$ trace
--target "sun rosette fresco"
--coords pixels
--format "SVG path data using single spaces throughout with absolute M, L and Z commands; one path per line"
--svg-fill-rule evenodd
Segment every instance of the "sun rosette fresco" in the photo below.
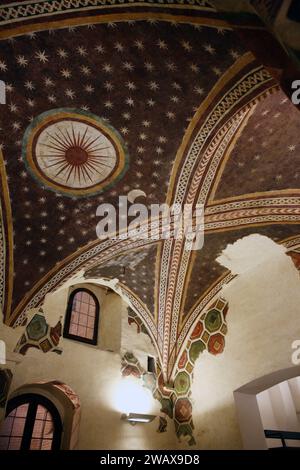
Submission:
M 81 110 L 68 108 L 60 108 L 42 113 L 33 120 L 26 130 L 23 140 L 23 158 L 30 172 L 39 183 L 48 188 L 68 196 L 79 197 L 93 195 L 113 186 L 126 172 L 128 165 L 128 155 L 125 144 L 117 131 L 96 115 Z

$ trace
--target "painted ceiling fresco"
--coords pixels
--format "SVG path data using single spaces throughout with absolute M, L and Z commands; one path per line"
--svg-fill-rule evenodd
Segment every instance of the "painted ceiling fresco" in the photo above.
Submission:
M 111 27 L 103 25 L 40 32 L 2 41 L 1 53 L 2 75 L 8 85 L 7 113 L 2 116 L 1 127 L 3 152 L 6 164 L 14 223 L 15 264 L 14 303 L 19 302 L 30 287 L 43 275 L 79 247 L 95 239 L 96 210 L 101 201 L 117 205 L 119 195 L 125 195 L 132 189 L 140 188 L 146 192 L 146 203 L 165 202 L 172 164 L 188 123 L 211 87 L 243 51 L 230 32 L 220 34 L 217 30 L 205 28 L 199 31 L 192 25 L 183 25 L 178 28 L 165 22 L 159 23 L 139 22 L 133 25 L 126 22 Z M 84 172 L 78 185 L 83 197 L 67 183 L 73 183 L 73 175 L 65 165 L 72 156 L 63 156 L 72 146 L 72 129 L 75 137 L 84 133 L 86 118 L 91 120 L 91 114 L 101 117 L 103 123 L 112 126 L 128 157 L 121 168 L 116 168 L 107 187 L 102 188 L 96 156 L 112 149 L 96 138 L 100 135 L 87 130 L 86 141 L 91 142 L 95 157 Z M 77 118 L 77 129 L 71 121 L 65 127 L 61 124 L 67 109 L 74 109 L 73 119 Z M 50 174 L 44 174 L 39 165 L 39 158 Z M 37 266 L 32 270 L 31 258 L 36 258 Z M 195 38 L 202 44 L 202 49 L 194 46 Z M 106 156 L 105 163 L 113 164 L 112 158 Z M 84 141 L 81 145 L 84 153 Z
M 153 2 L 81 1 L 62 1 L 15 2 L 11 5 L 0 3 L 0 77 L 6 84 L 6 104 L 1 106 L 0 142 L 3 161 L 1 165 L 1 271 L 0 294 L 6 323 L 12 326 L 23 322 L 29 310 L 42 304 L 45 295 L 82 270 L 87 278 L 119 279 L 119 285 L 130 305 L 142 322 L 158 352 L 161 380 L 169 385 L 176 380 L 179 369 L 187 368 L 190 375 L 193 367 L 182 359 L 188 344 L 196 343 L 193 361 L 205 347 L 215 355 L 224 349 L 225 306 L 217 300 L 221 287 L 233 277 L 215 260 L 227 244 L 251 233 L 262 233 L 293 250 L 299 243 L 300 202 L 299 193 L 300 125 L 299 112 L 280 88 L 280 83 L 270 73 L 273 69 L 256 58 L 239 37 L 248 28 L 258 36 L 265 28 L 256 16 L 248 26 L 244 16 L 225 17 L 204 0 Z M 152 203 L 205 204 L 205 238 L 203 248 L 196 252 L 186 251 L 181 240 L 96 239 L 97 206 L 104 202 L 117 206 L 119 196 L 138 189 L 144 192 L 143 202 L 149 207 Z M 200 317 L 204 322 L 207 309 L 217 310 L 209 318 L 219 326 L 210 325 L 207 331 L 198 325 Z
M 282 91 L 269 96 L 257 105 L 247 123 L 231 154 L 216 192 L 216 199 L 232 197 L 232 186 L 234 186 L 236 195 L 289 188 L 299 188 L 300 174 L 297 170 L 300 162 L 299 145 L 299 113 Z M 276 160 L 276 171 L 267 171 L 274 166 Z M 242 177 L 243 185 L 238 184 Z

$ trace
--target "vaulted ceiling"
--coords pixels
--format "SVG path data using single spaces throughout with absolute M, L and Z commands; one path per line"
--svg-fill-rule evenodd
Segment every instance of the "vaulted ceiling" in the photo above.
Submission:
M 0 78 L 6 82 L 7 104 L 1 106 L 2 191 L 1 196 L 2 227 L 1 238 L 2 302 L 6 324 L 20 324 L 29 309 L 42 303 L 45 295 L 79 271 L 84 270 L 86 278 L 118 278 L 125 294 L 143 321 L 158 351 L 164 377 L 171 378 L 183 347 L 198 318 L 215 298 L 222 285 L 232 277 L 215 259 L 227 244 L 253 232 L 266 235 L 278 242 L 297 239 L 300 209 L 298 164 L 300 160 L 300 122 L 298 112 L 272 75 L 239 39 L 239 24 L 232 25 L 207 2 L 198 0 L 194 2 L 165 3 L 129 2 L 57 2 L 18 2 L 1 8 Z M 146 205 L 157 203 L 203 203 L 205 207 L 205 241 L 201 251 L 187 252 L 180 240 L 98 240 L 96 234 L 96 208 L 103 202 L 117 206 L 118 197 L 136 189 L 144 191 Z

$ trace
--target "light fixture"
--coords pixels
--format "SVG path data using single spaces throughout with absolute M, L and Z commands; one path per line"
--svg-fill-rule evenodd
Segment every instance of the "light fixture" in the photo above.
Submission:
M 156 417 L 155 415 L 144 414 L 134 413 L 124 413 L 121 415 L 121 419 L 128 422 L 133 425 L 137 424 L 138 423 L 148 423 L 153 421 Z
M 129 415 L 130 413 L 141 414 L 150 414 L 152 410 L 153 402 L 153 398 L 150 390 L 143 386 L 142 380 L 136 377 L 130 376 L 126 376 L 119 381 L 117 386 L 113 395 L 114 407 L 122 414 Z

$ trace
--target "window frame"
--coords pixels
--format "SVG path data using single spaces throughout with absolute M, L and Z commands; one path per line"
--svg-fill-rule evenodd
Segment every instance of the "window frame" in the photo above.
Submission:
M 73 291 L 69 295 L 67 308 L 65 317 L 63 333 L 63 337 L 69 339 L 73 340 L 92 345 L 98 345 L 98 331 L 100 311 L 100 307 L 98 299 L 93 292 L 86 288 L 78 288 Z M 96 311 L 95 309 L 95 318 L 93 338 L 91 339 L 87 338 L 77 335 L 72 334 L 69 332 L 70 328 L 71 318 L 73 306 L 74 296 L 79 292 L 85 292 L 89 294 L 95 302 Z
M 62 439 L 63 426 L 60 414 L 53 402 L 42 395 L 33 393 L 27 393 L 18 395 L 10 399 L 7 404 L 5 418 L 5 420 L 13 410 L 24 404 L 28 404 L 28 409 L 21 443 L 20 450 L 30 450 L 30 448 L 35 421 L 38 405 L 44 406 L 51 415 L 53 422 L 53 436 L 51 450 L 60 450 Z

